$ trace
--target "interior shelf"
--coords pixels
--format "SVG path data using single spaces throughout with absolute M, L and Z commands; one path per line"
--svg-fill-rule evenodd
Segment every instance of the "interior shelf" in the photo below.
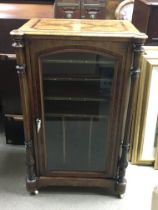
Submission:
M 104 65 L 104 67 L 113 67 L 113 60 L 109 61 L 111 60 L 90 60 L 86 59 L 88 60 L 82 59 L 83 60 L 75 59 L 62 59 L 64 60 L 60 59 L 45 59 L 41 62 L 44 64 L 60 64 L 58 63 L 63 64 L 82 64 L 84 65 L 88 64 L 93 65 L 91 64 L 96 65 Z
M 89 77 L 87 76 L 86 78 L 84 74 L 82 78 L 81 74 L 80 77 L 76 77 L 76 75 L 72 75 L 72 73 L 70 77 L 70 75 L 64 75 L 58 76 L 60 75 L 53 75 L 55 74 L 51 75 L 47 74 L 46 76 L 45 74 L 43 80 L 46 81 L 80 81 L 84 82 L 83 81 L 87 82 L 88 81 L 95 82 L 99 81 L 112 82 L 112 78 L 110 76 L 108 77 L 96 77 L 96 75 Z
M 112 82 L 108 80 L 103 80 L 99 82 L 97 80 L 95 81 L 88 80 L 86 81 L 78 80 L 80 81 L 74 81 L 74 80 L 70 82 L 71 81 L 61 80 L 57 81 L 57 80 L 52 81 L 48 80 L 49 81 L 44 81 L 44 99 L 47 100 L 63 100 L 86 101 L 105 101 L 110 100 L 111 94 L 111 90 Z
M 109 113 L 110 106 L 110 102 L 108 101 L 102 101 L 100 102 L 96 101 L 90 102 L 92 101 L 63 101 L 47 100 L 49 101 L 45 101 L 44 108 L 45 106 L 45 113 L 51 113 L 64 114 L 68 114 L 85 115 L 107 115 L 107 113 Z
M 47 119 L 51 119 L 52 117 L 67 118 L 76 118 L 74 119 L 81 118 L 90 119 L 90 118 L 95 120 L 96 118 L 96 120 L 99 119 L 108 119 L 108 115 L 95 115 L 81 114 L 74 114 L 68 113 L 70 114 L 65 113 L 61 114 L 55 113 L 45 113 L 45 118 Z
M 102 101 L 106 101 L 109 99 L 99 98 L 86 98 L 72 97 L 58 97 L 48 96 L 43 98 L 45 99 L 43 100 L 48 100 L 63 101 L 89 101 L 93 102 L 94 101 L 99 101 L 97 102 Z

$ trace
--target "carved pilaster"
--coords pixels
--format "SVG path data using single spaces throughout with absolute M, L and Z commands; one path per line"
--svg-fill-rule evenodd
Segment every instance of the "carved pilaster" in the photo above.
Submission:
M 34 167 L 35 163 L 34 158 L 32 154 L 32 140 L 27 140 L 29 141 L 25 141 L 26 153 L 26 160 L 28 179 L 31 180 L 36 180 L 36 176 L 35 174 Z
M 19 81 L 21 97 L 21 103 L 23 112 L 24 120 L 24 128 L 25 138 L 26 156 L 26 160 L 27 178 L 26 182 L 27 188 L 27 190 L 31 192 L 35 192 L 37 189 L 37 184 L 38 180 L 36 176 L 35 165 L 34 152 L 33 147 L 33 143 L 31 139 L 32 138 L 31 131 L 32 128 L 30 124 L 30 102 L 28 86 L 28 81 L 26 73 L 27 72 L 26 67 L 26 52 L 25 45 L 24 34 L 18 31 L 19 30 L 15 30 L 11 32 L 13 42 L 12 45 L 15 48 L 17 65 L 16 66 L 16 70 L 19 77 Z
M 128 158 L 129 144 L 122 144 L 122 152 L 121 157 L 119 163 L 119 171 L 118 178 L 118 182 L 124 182 L 125 178 L 124 179 L 125 173 L 125 171 L 128 165 Z
M 141 43 L 134 43 L 133 46 L 133 50 L 134 54 L 133 61 L 130 73 L 131 73 L 131 77 L 132 79 L 134 78 L 138 78 L 140 73 L 139 63 L 140 61 L 140 57 L 141 55 L 144 51 L 143 46 L 142 48 L 143 44 Z
M 26 64 L 25 59 L 25 55 L 24 40 L 23 34 L 18 32 L 16 30 L 11 32 L 12 38 L 12 47 L 16 48 L 15 49 L 16 55 L 17 66 L 16 64 L 16 69 L 19 76 L 23 76 L 25 72 L 26 67 L 25 62 Z M 16 31 L 16 35 L 15 33 Z
M 27 151 L 29 149 L 32 148 L 32 140 L 28 140 L 30 141 L 25 141 L 25 147 Z
M 13 37 L 12 47 L 17 48 L 23 48 L 24 46 L 23 35 L 21 34 L 17 35 L 19 36 L 15 35 Z
M 23 76 L 25 74 L 25 70 L 26 66 L 25 64 L 19 64 L 21 65 L 16 65 L 17 74 L 20 76 Z
M 132 45 L 133 51 L 133 60 L 130 72 L 131 79 L 130 88 L 130 92 L 128 106 L 126 118 L 126 122 L 125 127 L 124 138 L 121 147 L 121 156 L 118 165 L 118 172 L 116 188 L 116 192 L 119 194 L 123 194 L 125 191 L 126 185 L 126 181 L 125 177 L 126 169 L 128 165 L 128 157 L 129 145 L 131 141 L 130 137 L 131 135 L 131 130 L 132 122 L 136 101 L 136 96 L 138 83 L 138 79 L 140 74 L 140 67 L 139 69 L 140 63 L 140 57 L 143 51 L 142 44 L 143 43 L 135 43 Z
M 143 43 L 138 43 L 140 42 L 137 43 L 136 41 L 134 44 L 133 42 L 133 47 L 134 53 L 140 53 L 144 52 L 143 45 Z
M 37 178 L 35 174 L 35 162 L 34 158 L 32 154 L 32 140 L 27 140 L 29 141 L 25 141 L 26 153 L 26 158 L 27 174 L 27 178 L 26 182 L 27 186 L 27 190 L 30 192 L 35 192 L 37 189 Z
M 120 146 L 122 147 L 121 150 L 122 150 L 121 157 L 119 161 L 118 168 L 119 168 L 117 178 L 116 188 L 116 192 L 121 195 L 122 194 L 124 194 L 126 186 L 126 181 L 125 177 L 126 169 L 128 165 L 128 158 L 129 144 L 126 144 L 124 143 Z

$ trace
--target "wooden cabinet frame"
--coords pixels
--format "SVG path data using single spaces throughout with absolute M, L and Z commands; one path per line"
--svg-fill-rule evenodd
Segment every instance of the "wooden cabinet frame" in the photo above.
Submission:
M 74 20 L 44 19 L 32 19 L 18 30 L 12 31 L 11 34 L 14 37 L 13 46 L 16 50 L 17 60 L 17 70 L 19 77 L 22 104 L 24 116 L 25 137 L 27 166 L 27 189 L 32 192 L 43 186 L 53 185 L 62 186 L 82 186 L 110 188 L 116 193 L 120 195 L 124 193 L 126 185 L 125 172 L 127 165 L 127 156 L 129 145 L 129 137 L 133 111 L 135 102 L 136 90 L 139 73 L 139 59 L 142 52 L 142 45 L 146 39 L 146 35 L 139 33 L 129 22 L 113 20 L 109 21 Z M 45 55 L 50 53 L 67 52 L 72 50 L 75 52 L 96 52 L 102 55 L 108 55 L 115 58 L 115 71 L 112 88 L 111 109 L 109 121 L 108 138 L 108 145 L 107 166 L 105 166 L 105 170 L 101 172 L 97 171 L 48 171 L 48 167 L 46 163 L 47 154 L 45 134 L 45 130 L 43 94 L 42 78 L 41 69 L 40 58 Z M 113 32 L 115 26 L 119 33 Z M 102 27 L 105 23 L 106 31 Z M 110 32 L 107 31 L 110 25 Z M 81 26 L 82 30 L 78 30 Z

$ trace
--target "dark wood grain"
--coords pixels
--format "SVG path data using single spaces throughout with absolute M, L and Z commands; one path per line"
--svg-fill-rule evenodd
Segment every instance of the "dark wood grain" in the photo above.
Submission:
M 158 1 L 154 0 L 149 0 L 151 1 L 145 0 L 135 0 L 133 13 L 132 22 L 140 31 L 145 33 L 148 35 L 148 39 L 146 40 L 146 44 L 149 45 L 157 45 L 158 43 L 158 31 L 157 27 L 158 17 Z

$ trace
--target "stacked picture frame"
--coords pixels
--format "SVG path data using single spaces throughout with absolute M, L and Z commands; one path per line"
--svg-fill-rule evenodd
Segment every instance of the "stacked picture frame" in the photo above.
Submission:
M 155 169 L 158 169 L 158 95 L 156 90 L 158 89 L 158 47 L 154 46 L 144 46 L 144 53 L 141 59 L 141 73 L 139 83 L 139 90 L 138 88 L 136 107 L 133 118 L 133 122 L 131 130 L 131 139 L 133 139 L 133 142 L 131 142 L 131 152 L 130 157 L 131 163 L 135 164 L 146 165 L 153 165 Z

